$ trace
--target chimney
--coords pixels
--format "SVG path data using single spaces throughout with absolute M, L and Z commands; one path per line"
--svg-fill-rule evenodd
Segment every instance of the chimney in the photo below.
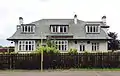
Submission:
M 23 23 L 23 18 L 21 17 L 19 17 L 19 24 L 22 25 Z
M 77 15 L 75 13 L 74 18 L 74 23 L 77 24 Z
M 102 19 L 103 24 L 107 25 L 106 24 L 106 16 L 103 16 Z

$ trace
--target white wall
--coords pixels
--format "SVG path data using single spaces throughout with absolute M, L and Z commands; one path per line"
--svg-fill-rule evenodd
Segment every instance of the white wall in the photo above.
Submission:
M 69 39 L 69 45 L 68 43 L 69 49 L 72 48 L 76 48 L 79 52 L 79 46 L 80 44 L 84 44 L 85 46 L 85 51 L 87 51 L 91 52 L 92 48 L 92 46 L 91 42 L 99 42 L 99 51 L 106 52 L 107 52 L 107 46 L 108 48 L 107 43 L 107 41 L 103 40 L 91 40 L 89 45 L 88 43 L 87 45 L 87 40 L 85 41 L 86 40 L 81 41 L 83 40 L 77 40 L 77 44 L 75 44 L 75 40 L 70 41 Z

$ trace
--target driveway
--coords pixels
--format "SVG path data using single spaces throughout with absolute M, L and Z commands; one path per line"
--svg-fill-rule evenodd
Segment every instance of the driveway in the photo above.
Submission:
M 23 72 L 19 71 L 2 71 L 1 73 L 0 71 L 0 76 L 120 76 L 120 71 L 110 71 L 112 72 L 108 71 L 61 71 L 47 72 L 33 71 L 21 71 Z

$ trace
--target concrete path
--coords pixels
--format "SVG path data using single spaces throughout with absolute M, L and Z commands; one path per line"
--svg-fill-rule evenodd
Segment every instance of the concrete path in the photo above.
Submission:
M 120 71 L 111 71 L 113 72 L 107 71 L 61 71 L 47 72 L 31 71 L 27 71 L 29 72 L 25 71 L 25 72 L 18 71 L 12 72 L 14 71 L 2 71 L 1 73 L 0 71 L 0 76 L 120 76 Z

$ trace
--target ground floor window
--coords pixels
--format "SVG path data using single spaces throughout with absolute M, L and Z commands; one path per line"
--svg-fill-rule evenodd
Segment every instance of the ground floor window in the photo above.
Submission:
M 19 40 L 18 43 L 18 50 L 21 51 L 31 51 L 35 50 L 35 41 L 33 40 Z
M 92 43 L 92 51 L 96 51 L 99 50 L 99 43 Z
M 53 41 L 52 41 L 56 46 L 58 50 L 63 51 L 69 50 L 68 49 L 68 41 L 66 40 L 55 40 Z
M 80 51 L 85 51 L 85 45 L 80 45 Z

